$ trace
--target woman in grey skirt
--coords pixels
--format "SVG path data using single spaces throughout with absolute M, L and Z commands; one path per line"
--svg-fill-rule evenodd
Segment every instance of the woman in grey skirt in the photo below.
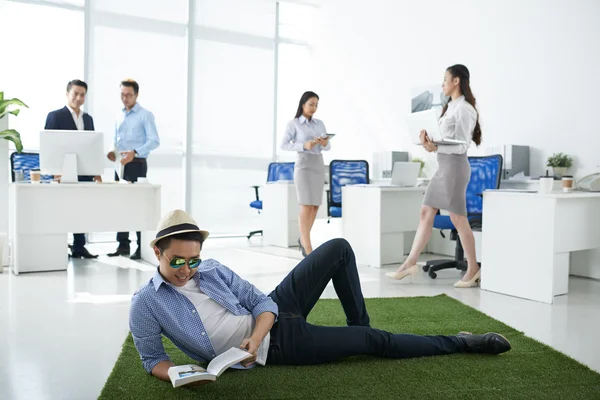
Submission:
M 287 124 L 281 147 L 284 150 L 297 152 L 297 159 L 294 170 L 294 177 L 300 209 L 299 226 L 301 236 L 298 242 L 303 255 L 306 256 L 312 252 L 310 233 L 317 215 L 318 209 L 322 202 L 325 177 L 325 171 L 323 159 L 321 152 L 325 150 L 330 150 L 331 146 L 326 136 L 326 130 L 323 122 L 313 117 L 318 107 L 319 98 L 317 94 L 309 91 L 302 95 L 295 118 Z
M 417 260 L 431 236 L 435 216 L 440 208 L 449 212 L 451 219 L 458 232 L 467 257 L 468 269 L 463 278 L 453 285 L 459 288 L 474 287 L 478 285 L 480 273 L 476 258 L 474 236 L 467 218 L 466 199 L 466 189 L 470 179 L 471 170 L 466 153 L 472 140 L 478 146 L 481 142 L 481 133 L 475 99 L 470 88 L 470 73 L 464 65 L 455 65 L 447 69 L 442 87 L 445 95 L 451 98 L 449 102 L 444 108 L 439 123 L 442 137 L 461 140 L 467 144 L 437 145 L 432 142 L 425 131 L 421 131 L 421 143 L 428 152 L 437 152 L 438 168 L 427 189 L 420 214 L 420 221 L 410 254 L 401 267 L 396 272 L 386 273 L 388 277 L 399 280 L 409 275 L 414 276 L 418 269 Z

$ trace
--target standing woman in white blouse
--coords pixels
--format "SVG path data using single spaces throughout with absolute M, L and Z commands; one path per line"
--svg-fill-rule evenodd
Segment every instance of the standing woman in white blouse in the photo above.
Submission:
M 294 170 L 294 177 L 300 209 L 299 226 L 301 236 L 298 242 L 304 257 L 312 252 L 310 233 L 317 215 L 318 209 L 322 202 L 325 178 L 325 168 L 321 151 L 330 150 L 331 146 L 326 136 L 326 130 L 323 122 L 313 117 L 317 110 L 319 99 L 317 94 L 309 91 L 302 95 L 295 118 L 287 124 L 281 147 L 284 150 L 297 152 L 297 159 Z
M 401 267 L 396 272 L 386 273 L 388 277 L 399 280 L 409 275 L 413 276 L 418 271 L 417 259 L 431 237 L 434 219 L 439 209 L 449 211 L 451 220 L 458 232 L 467 257 L 468 269 L 462 279 L 453 285 L 459 288 L 474 287 L 478 285 L 480 273 L 476 258 L 474 236 L 467 218 L 466 199 L 466 189 L 470 179 L 471 170 L 466 153 L 472 140 L 478 146 L 481 142 L 482 134 L 478 120 L 478 113 L 476 109 L 476 100 L 470 88 L 470 72 L 464 65 L 455 65 L 446 69 L 443 86 L 444 95 L 451 97 L 449 102 L 444 108 L 439 123 L 442 137 L 461 140 L 466 144 L 446 145 L 437 145 L 432 142 L 425 131 L 421 131 L 421 143 L 428 152 L 437 152 L 438 168 L 427 189 L 420 214 L 420 222 L 410 254 Z

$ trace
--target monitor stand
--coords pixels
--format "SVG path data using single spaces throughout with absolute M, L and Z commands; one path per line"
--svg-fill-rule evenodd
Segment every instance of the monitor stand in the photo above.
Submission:
M 65 154 L 64 157 L 62 172 L 61 179 L 61 183 L 78 183 L 77 164 L 77 154 Z

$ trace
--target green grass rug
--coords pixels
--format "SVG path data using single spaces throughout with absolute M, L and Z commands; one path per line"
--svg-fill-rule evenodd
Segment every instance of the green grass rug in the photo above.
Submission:
M 583 365 L 551 348 L 525 336 L 520 332 L 478 311 L 444 295 L 434 297 L 366 299 L 366 303 L 371 319 L 372 326 L 394 332 L 421 334 L 455 334 L 462 330 L 478 333 L 493 331 L 503 334 L 511 341 L 514 350 L 499 356 L 463 354 L 404 360 L 357 357 L 326 365 L 297 367 L 281 366 L 267 366 L 245 371 L 228 370 L 214 383 L 198 387 L 173 389 L 169 382 L 159 381 L 144 371 L 130 335 L 125 341 L 122 352 L 100 395 L 101 400 L 148 399 L 253 399 L 319 398 L 326 399 L 351 398 L 377 399 L 381 398 L 412 399 L 545 399 L 580 399 L 585 400 L 600 399 L 600 375 Z M 346 320 L 338 300 L 320 300 L 309 317 L 309 323 L 344 326 Z M 181 352 L 171 343 L 165 340 L 166 350 L 176 364 L 196 363 Z

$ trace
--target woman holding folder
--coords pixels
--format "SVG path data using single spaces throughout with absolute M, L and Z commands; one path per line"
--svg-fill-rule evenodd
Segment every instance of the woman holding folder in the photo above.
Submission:
M 462 141 L 464 144 L 438 145 L 433 143 L 425 131 L 421 131 L 420 141 L 427 152 L 437 152 L 438 168 L 427 188 L 420 214 L 420 221 L 410 254 L 398 271 L 385 274 L 390 278 L 400 280 L 410 275 L 414 276 L 419 268 L 416 264 L 418 258 L 431 236 L 435 216 L 440 209 L 448 211 L 453 224 L 457 230 L 467 257 L 468 268 L 463 278 L 453 285 L 458 288 L 477 287 L 480 277 L 479 267 L 476 257 L 474 236 L 467 216 L 466 191 L 471 175 L 470 165 L 467 156 L 467 151 L 472 140 L 478 146 L 481 142 L 482 133 L 479 123 L 479 117 L 476 107 L 476 100 L 471 90 L 469 70 L 463 65 L 450 66 L 446 71 L 443 86 L 444 95 L 450 97 L 448 104 L 444 106 L 439 124 L 442 137 Z
M 322 151 L 330 150 L 331 146 L 326 131 L 324 123 L 320 120 L 313 118 L 318 108 L 319 97 L 316 93 L 309 91 L 302 94 L 295 118 L 287 124 L 281 146 L 282 150 L 298 152 L 294 170 L 294 177 L 300 209 L 299 226 L 301 236 L 298 242 L 303 255 L 306 256 L 312 252 L 310 233 L 317 215 L 318 209 L 322 202 L 325 178 L 325 169 L 323 160 Z

